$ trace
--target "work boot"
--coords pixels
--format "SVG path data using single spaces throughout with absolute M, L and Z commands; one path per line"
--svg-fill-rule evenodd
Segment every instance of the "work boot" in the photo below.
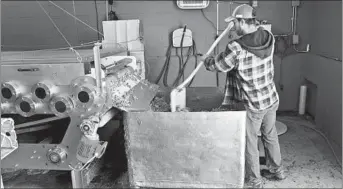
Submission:
M 273 173 L 268 170 L 265 170 L 265 169 L 261 171 L 261 176 L 262 176 L 269 180 L 283 180 L 287 177 L 286 176 L 283 170 L 279 171 L 275 173 Z
M 254 181 L 249 181 L 244 188 L 263 188 L 263 181 L 261 180 L 252 180 Z

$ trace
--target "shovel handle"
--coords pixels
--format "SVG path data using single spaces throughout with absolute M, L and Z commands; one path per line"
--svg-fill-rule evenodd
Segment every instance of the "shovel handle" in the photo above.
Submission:
M 199 70 L 204 63 L 204 61 L 212 52 L 220 41 L 228 32 L 233 26 L 233 25 L 232 21 L 228 26 L 215 41 L 212 45 L 208 51 L 202 58 L 202 59 L 198 65 L 188 77 L 185 81 L 176 88 L 178 90 L 180 90 L 186 86 L 192 79 Z

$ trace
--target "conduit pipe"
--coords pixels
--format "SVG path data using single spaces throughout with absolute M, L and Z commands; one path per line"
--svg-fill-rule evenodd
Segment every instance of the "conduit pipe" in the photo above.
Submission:
M 103 91 L 102 90 L 102 84 L 101 69 L 100 52 L 100 47 L 101 43 L 95 43 L 95 45 L 93 49 L 94 57 L 95 74 L 96 78 L 96 85 L 100 93 L 101 95 Z

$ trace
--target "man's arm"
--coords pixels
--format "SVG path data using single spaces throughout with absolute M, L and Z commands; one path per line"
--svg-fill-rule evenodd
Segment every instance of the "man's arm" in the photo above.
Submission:
M 227 72 L 231 70 L 236 66 L 238 61 L 237 57 L 238 51 L 238 44 L 234 42 L 227 45 L 225 51 L 220 53 L 214 57 L 209 57 L 205 59 L 205 65 L 206 69 L 210 71 Z

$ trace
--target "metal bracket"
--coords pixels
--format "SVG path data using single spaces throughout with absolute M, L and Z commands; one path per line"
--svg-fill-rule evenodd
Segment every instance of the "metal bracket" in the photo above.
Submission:
M 11 118 L 1 118 L 1 160 L 8 156 L 8 155 L 14 151 L 18 148 L 18 145 L 16 133 L 14 129 L 14 120 Z
M 84 135 L 81 139 L 77 149 L 76 159 L 74 160 L 77 160 L 70 163 L 69 166 L 72 170 L 79 171 L 80 171 L 84 169 L 96 158 L 101 158 L 105 151 L 108 143 L 105 141 L 92 140 L 85 136 Z
M 8 156 L 8 155 L 14 151 L 18 148 L 18 145 L 16 133 L 14 129 L 14 120 L 11 118 L 1 118 L 1 160 Z M 4 188 L 2 177 L 2 175 L 0 175 L 0 182 L 1 188 Z
M 295 45 L 293 47 L 296 52 L 301 53 L 308 53 L 310 50 L 310 44 L 307 44 L 306 49 L 307 50 L 302 51 L 298 50 Z

